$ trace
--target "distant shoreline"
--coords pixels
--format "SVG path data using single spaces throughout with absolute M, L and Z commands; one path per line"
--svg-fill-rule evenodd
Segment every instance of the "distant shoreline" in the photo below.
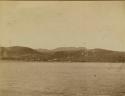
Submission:
M 65 47 L 57 48 L 53 50 L 38 49 L 34 49 L 27 47 L 18 46 L 14 46 L 12 47 L 0 47 L 0 59 L 5 60 L 17 61 L 21 61 L 34 62 L 32 61 L 41 62 L 111 62 L 115 63 L 125 62 L 125 52 L 118 51 L 114 51 L 110 50 L 95 48 L 97 49 L 88 49 L 84 47 Z
M 125 62 L 97 62 L 99 61 L 96 62 L 86 61 L 82 62 L 84 61 L 79 62 L 81 61 L 75 61 L 71 62 L 67 61 L 33 61 L 21 60 L 0 60 L 1 61 L 6 61 L 10 62 L 8 61 L 13 62 L 39 62 L 52 63 L 125 63 Z

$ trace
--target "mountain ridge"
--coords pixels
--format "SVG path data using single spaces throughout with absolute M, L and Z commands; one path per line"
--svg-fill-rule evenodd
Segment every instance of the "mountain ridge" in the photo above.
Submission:
M 51 50 L 47 49 L 33 49 L 28 47 L 18 46 L 13 46 L 11 47 L 0 47 L 0 59 L 3 60 L 17 60 L 34 61 L 46 61 L 51 62 L 55 61 L 60 62 L 66 61 L 75 62 L 125 62 L 125 52 L 123 51 L 116 51 L 104 49 L 98 48 L 92 49 L 88 49 L 84 47 L 59 47 Z

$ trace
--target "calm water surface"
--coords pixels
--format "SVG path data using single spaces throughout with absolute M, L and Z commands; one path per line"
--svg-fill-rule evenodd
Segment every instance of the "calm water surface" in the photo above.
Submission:
M 0 96 L 125 96 L 125 64 L 123 63 L 60 63 L 54 62 L 56 63 L 44 62 L 27 62 L 7 61 L 0 61 Z

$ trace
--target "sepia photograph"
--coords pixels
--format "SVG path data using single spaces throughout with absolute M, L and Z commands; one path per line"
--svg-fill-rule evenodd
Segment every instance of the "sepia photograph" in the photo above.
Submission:
M 59 1 L 38 1 L 18 1 L 0 1 L 0 96 L 125 96 L 125 1 Z

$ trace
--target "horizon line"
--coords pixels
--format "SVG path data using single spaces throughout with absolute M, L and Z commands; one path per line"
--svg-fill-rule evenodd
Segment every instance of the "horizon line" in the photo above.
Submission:
M 94 47 L 96 48 L 91 48 L 80 46 L 63 46 L 52 48 L 44 48 L 40 47 L 38 48 L 34 48 L 30 46 L 25 46 L 19 45 L 5 46 L 1 46 L 0 44 L 0 47 L 25 47 L 33 49 L 40 49 L 53 50 L 59 48 L 84 48 L 88 50 L 95 49 L 102 49 L 106 50 L 115 51 L 125 52 L 125 50 L 117 50 L 106 48 Z

